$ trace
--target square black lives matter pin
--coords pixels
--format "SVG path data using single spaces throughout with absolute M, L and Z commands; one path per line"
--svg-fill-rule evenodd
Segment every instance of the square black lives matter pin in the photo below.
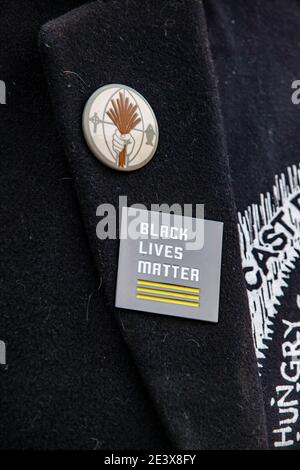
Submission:
M 223 223 L 177 215 L 132 208 L 123 208 L 120 235 L 120 246 L 115 307 L 213 322 L 217 322 L 218 318 L 222 247 Z

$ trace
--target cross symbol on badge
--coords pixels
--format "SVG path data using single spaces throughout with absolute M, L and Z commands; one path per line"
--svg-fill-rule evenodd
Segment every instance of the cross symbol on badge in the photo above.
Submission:
M 99 118 L 97 113 L 95 112 L 91 118 L 89 118 L 89 121 L 92 122 L 93 126 L 93 132 L 96 133 L 97 133 L 97 127 L 101 122 L 101 120 Z

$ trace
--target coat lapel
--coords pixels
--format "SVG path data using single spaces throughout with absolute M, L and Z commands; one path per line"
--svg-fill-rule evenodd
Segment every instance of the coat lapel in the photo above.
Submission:
M 229 167 L 224 145 L 224 136 L 213 67 L 208 44 L 204 10 L 201 2 L 197 0 L 126 2 L 112 0 L 107 2 L 94 2 L 71 12 L 44 26 L 40 36 L 41 49 L 58 124 L 66 154 L 75 178 L 79 201 L 95 262 L 102 278 L 102 292 L 107 306 L 117 318 L 124 337 L 169 437 L 175 446 L 181 449 L 231 448 L 259 448 L 265 446 L 265 425 L 262 399 L 252 341 L 249 313 L 240 262 L 234 202 L 231 194 Z M 224 240 L 219 324 L 210 324 L 146 313 L 115 309 L 114 302 L 119 240 L 99 241 L 96 236 L 96 207 L 106 202 L 118 207 L 118 197 L 128 196 L 128 205 L 142 203 L 150 209 L 151 203 L 205 203 L 205 218 L 224 222 Z M 106 168 L 90 153 L 82 135 L 81 122 L 83 108 L 90 95 L 98 88 L 109 83 L 122 83 L 136 89 L 151 103 L 159 123 L 160 139 L 158 151 L 152 161 L 140 170 L 126 174 Z

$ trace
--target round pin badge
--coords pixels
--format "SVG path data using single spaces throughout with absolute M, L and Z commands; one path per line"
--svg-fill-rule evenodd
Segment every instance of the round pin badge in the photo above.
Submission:
M 102 87 L 95 91 L 88 100 L 84 109 L 82 122 L 84 135 L 88 145 L 93 154 L 103 163 L 112 168 L 121 171 L 132 171 L 141 168 L 151 160 L 155 153 L 158 144 L 159 132 L 156 117 L 150 105 L 142 95 L 128 86 L 117 84 L 111 84 Z

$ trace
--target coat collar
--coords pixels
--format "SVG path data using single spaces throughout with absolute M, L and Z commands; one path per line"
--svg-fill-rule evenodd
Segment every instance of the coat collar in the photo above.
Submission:
M 234 203 L 230 187 L 229 167 L 224 145 L 224 137 L 215 78 L 208 42 L 203 5 L 198 0 L 148 1 L 142 4 L 132 0 L 125 2 L 113 1 L 87 4 L 42 27 L 40 38 L 42 55 L 65 152 L 75 178 L 79 202 L 95 262 L 102 278 L 102 288 L 106 306 L 116 318 L 146 387 L 169 437 L 178 449 L 231 448 L 260 448 L 266 445 L 266 438 L 263 405 L 251 335 L 250 319 L 240 262 Z M 149 209 L 151 203 L 205 203 L 205 218 L 223 221 L 225 226 L 220 307 L 220 321 L 216 325 L 145 313 L 117 310 L 114 306 L 114 298 L 119 244 L 117 240 L 99 241 L 96 237 L 96 207 L 104 202 L 118 206 L 118 196 L 127 195 L 129 205 L 143 202 Z M 105 167 L 91 155 L 84 141 L 81 128 L 81 118 L 84 105 L 93 91 L 107 83 L 124 83 L 140 92 L 151 104 L 156 114 L 160 129 L 160 144 L 155 158 L 141 170 L 127 174 L 117 172 Z

